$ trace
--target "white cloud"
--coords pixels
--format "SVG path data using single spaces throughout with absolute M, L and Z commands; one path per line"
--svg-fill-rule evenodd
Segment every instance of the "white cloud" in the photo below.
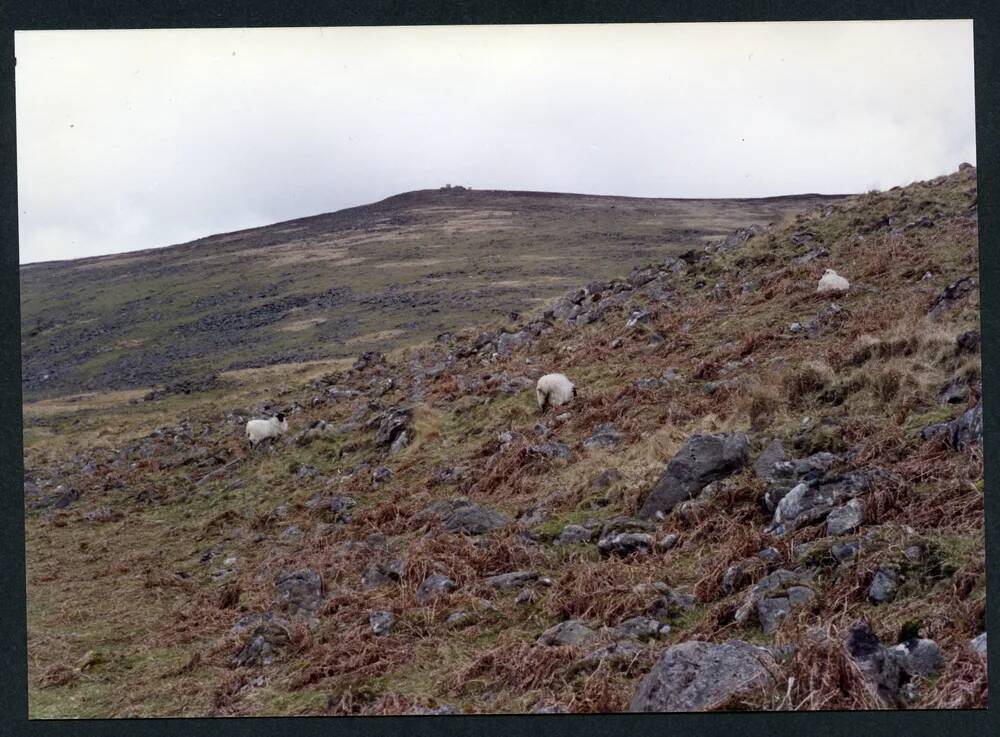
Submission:
M 954 170 L 961 161 L 975 162 L 972 21 L 805 23 L 19 32 L 15 34 L 21 262 L 85 256 L 166 245 L 197 237 L 352 206 L 412 189 L 462 182 L 477 188 L 522 189 L 675 197 L 761 196 L 809 191 L 848 192 L 900 184 Z

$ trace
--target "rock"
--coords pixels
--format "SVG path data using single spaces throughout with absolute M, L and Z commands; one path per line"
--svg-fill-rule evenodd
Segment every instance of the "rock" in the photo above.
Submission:
M 288 622 L 275 616 L 270 612 L 260 614 L 253 614 L 242 617 L 232 628 L 233 634 L 249 633 L 240 650 L 233 660 L 233 665 L 238 667 L 267 666 L 279 658 L 291 642 Z
M 638 515 L 647 518 L 655 516 L 658 512 L 667 513 L 680 503 L 691 498 L 709 483 L 727 476 L 742 468 L 748 461 L 749 447 L 747 436 L 742 433 L 698 434 L 692 436 L 670 461 L 665 472 L 642 504 Z
M 865 675 L 876 687 L 879 696 L 888 704 L 894 705 L 898 702 L 900 681 L 899 661 L 887 650 L 865 622 L 859 622 L 852 626 L 845 644 L 848 652 L 856 661 Z
M 406 713 L 412 715 L 426 715 L 430 716 L 457 715 L 462 714 L 459 710 L 453 706 L 447 704 L 436 707 L 415 706 L 410 708 Z
M 448 616 L 445 623 L 449 627 L 457 629 L 471 625 L 477 621 L 476 615 L 470 612 L 462 610 L 463 611 L 457 611 Z
M 742 565 L 738 563 L 731 565 L 724 571 L 722 582 L 722 587 L 723 591 L 726 595 L 730 595 L 741 588 L 745 577 L 745 573 Z
M 312 513 L 332 522 L 347 524 L 351 521 L 350 511 L 356 504 L 355 500 L 350 497 L 339 495 L 329 498 L 325 498 L 321 495 L 316 495 L 304 504 Z
M 666 552 L 676 547 L 680 539 L 678 534 L 674 533 L 670 533 L 665 536 L 656 542 L 655 549 L 659 552 Z
M 416 599 L 419 605 L 425 605 L 434 598 L 447 594 L 457 589 L 458 585 L 448 577 L 440 574 L 431 574 L 421 583 L 416 592 Z
M 937 319 L 945 312 L 952 308 L 978 286 L 976 280 L 971 277 L 963 277 L 945 288 L 942 293 L 935 298 L 928 313 L 932 319 Z
M 631 312 L 626 323 L 626 328 L 630 329 L 640 325 L 648 324 L 653 319 L 653 315 L 650 311 L 644 310 L 636 310 Z
M 405 562 L 397 560 L 386 563 L 371 563 L 366 569 L 362 577 L 362 587 L 367 590 L 377 588 L 394 583 L 398 583 L 402 578 L 405 566 Z
M 608 489 L 615 483 L 623 478 L 621 474 L 617 469 L 608 469 L 603 472 L 591 482 L 591 487 L 596 490 L 601 491 Z
M 776 506 L 770 531 L 775 534 L 783 534 L 822 519 L 836 506 L 847 499 L 855 497 L 867 491 L 873 481 L 878 478 L 893 478 L 881 469 L 865 469 L 831 477 L 801 482 L 789 491 Z
M 323 591 L 322 580 L 319 574 L 309 569 L 304 569 L 290 574 L 278 575 L 274 581 L 279 594 L 279 603 L 293 615 L 300 613 L 307 614 L 313 614 L 320 606 L 323 599 Z
M 560 623 L 544 631 L 538 638 L 539 643 L 550 646 L 577 646 L 586 644 L 596 639 L 598 635 L 580 620 L 572 619 Z
M 363 371 L 369 368 L 377 366 L 382 366 L 386 365 L 386 359 L 383 353 L 375 351 L 366 351 L 355 362 L 352 367 L 354 371 Z
M 618 667 L 626 667 L 636 661 L 643 654 L 644 649 L 632 642 L 623 641 L 608 644 L 590 653 L 575 664 L 571 670 L 577 671 L 592 670 L 596 668 L 603 662 Z
M 639 552 L 647 552 L 651 550 L 654 544 L 654 539 L 652 535 L 647 533 L 618 533 L 599 539 L 597 546 L 600 553 L 605 556 L 613 554 L 624 557 Z
M 886 603 L 893 600 L 898 592 L 899 584 L 898 574 L 896 570 L 887 564 L 882 564 L 876 571 L 874 575 L 868 591 L 868 597 L 871 602 L 875 604 L 879 604 Z
M 835 303 L 830 303 L 811 320 L 806 323 L 804 327 L 807 335 L 813 338 L 817 337 L 824 332 L 828 328 L 834 328 L 845 322 L 848 317 L 848 312 L 839 305 Z
M 944 387 L 940 396 L 941 403 L 946 405 L 961 404 L 965 403 L 969 393 L 969 385 L 963 380 L 957 377 Z
M 769 484 L 763 500 L 769 511 L 773 512 L 784 496 L 793 488 L 802 482 L 820 479 L 840 459 L 836 455 L 826 452 L 816 453 L 803 459 L 780 459 L 770 463 L 766 462 L 775 456 L 774 452 L 767 458 L 768 451 L 774 444 L 773 442 L 754 466 L 755 473 Z
M 693 608 L 695 604 L 695 599 L 693 595 L 671 589 L 665 585 L 653 585 L 662 594 L 654 600 L 651 607 L 652 614 L 656 617 L 672 617 L 680 615 L 686 610 Z
M 600 449 L 607 449 L 615 447 L 621 444 L 625 438 L 623 434 L 619 432 L 612 426 L 608 424 L 601 424 L 594 428 L 592 435 L 583 442 L 583 447 L 589 450 Z
M 610 634 L 617 640 L 650 640 L 666 638 L 670 631 L 670 626 L 648 617 L 638 616 L 624 621 L 610 630 Z
M 763 688 L 770 688 L 777 685 L 777 665 L 767 650 L 739 640 L 733 640 L 723 643 L 689 641 L 667 648 L 641 683 L 629 706 L 629 712 L 678 712 L 705 711 L 730 699 Z
M 956 341 L 957 352 L 961 354 L 964 353 L 972 354 L 979 351 L 980 341 L 980 336 L 978 331 L 970 330 L 959 335 Z
M 537 573 L 529 571 L 516 571 L 508 573 L 491 576 L 484 579 L 484 583 L 495 588 L 502 589 L 521 588 L 538 580 L 539 576 Z
M 538 600 L 540 595 L 536 590 L 529 588 L 525 588 L 519 592 L 515 599 L 515 604 L 520 605 L 524 605 L 533 603 Z
M 858 554 L 862 546 L 861 541 L 857 540 L 852 542 L 836 543 L 830 549 L 831 554 L 837 561 L 842 563 L 852 559 Z
M 464 497 L 457 497 L 443 501 L 436 502 L 417 516 L 417 520 L 421 521 L 429 517 L 436 517 L 440 519 L 448 531 L 473 535 L 479 535 L 494 529 L 502 527 L 509 523 L 510 519 L 505 515 L 472 502 Z
M 970 639 L 970 644 L 977 654 L 985 658 L 987 657 L 987 632 L 983 632 L 971 640 Z
M 527 450 L 530 454 L 551 459 L 563 459 L 567 460 L 571 459 L 573 454 L 569 447 L 564 444 L 557 442 L 548 442 L 529 446 Z
M 783 443 L 781 439 L 775 439 L 770 442 L 753 463 L 752 468 L 755 474 L 759 477 L 770 483 L 774 483 L 774 465 L 786 460 L 786 455 Z
M 562 545 L 588 543 L 593 541 L 598 536 L 598 530 L 579 525 L 570 524 L 564 527 L 557 538 L 556 543 Z
M 864 521 L 864 510 L 863 505 L 859 499 L 851 499 L 847 504 L 834 509 L 828 514 L 826 522 L 827 536 L 838 536 L 852 531 L 858 528 Z
M 382 447 L 391 446 L 406 430 L 412 418 L 413 412 L 411 408 L 397 407 L 388 410 L 381 416 L 375 438 L 375 445 Z
M 942 650 L 933 640 L 921 638 L 913 638 L 891 648 L 890 652 L 897 660 L 902 671 L 908 675 L 928 678 L 937 675 L 941 670 L 944 664 L 944 656 Z
M 772 634 L 779 627 L 781 622 L 795 607 L 800 606 L 812 600 L 815 595 L 810 588 L 802 586 L 790 586 L 783 596 L 760 599 L 757 605 L 757 616 L 765 634 Z
M 544 705 L 536 706 L 532 711 L 533 714 L 559 714 L 568 713 L 566 709 L 562 706 L 557 704 L 552 705 Z
M 287 544 L 296 544 L 301 542 L 304 538 L 304 533 L 300 528 L 294 525 L 291 525 L 284 530 L 278 537 L 279 542 Z
M 384 466 L 379 466 L 372 472 L 372 480 L 374 485 L 379 485 L 391 479 L 392 475 L 392 471 L 388 468 Z
M 774 547 L 768 547 L 758 552 L 757 557 L 769 564 L 776 564 L 782 561 L 783 557 L 781 553 Z
M 525 331 L 520 331 L 516 333 L 502 333 L 497 340 L 497 351 L 500 355 L 505 357 L 510 355 L 513 351 L 520 347 L 529 343 L 532 337 L 531 334 Z
M 375 611 L 369 617 L 369 621 L 373 633 L 377 636 L 382 636 L 389 633 L 395 621 L 395 617 L 391 612 L 385 611 Z
M 790 589 L 808 582 L 812 575 L 807 571 L 792 571 L 785 569 L 778 569 L 765 576 L 752 586 L 743 603 L 734 614 L 734 620 L 739 623 L 745 622 L 757 608 L 758 603 L 767 598 L 783 598 L 790 599 L 792 595 L 788 593 Z

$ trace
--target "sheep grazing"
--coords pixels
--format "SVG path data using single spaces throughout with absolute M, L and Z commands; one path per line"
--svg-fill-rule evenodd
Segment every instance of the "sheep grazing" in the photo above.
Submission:
M 838 274 L 832 269 L 827 269 L 820 280 L 817 288 L 817 292 L 845 292 L 850 288 L 850 284 L 848 280 Z
M 556 407 L 567 403 L 577 396 L 576 389 L 573 383 L 564 375 L 560 373 L 543 375 L 538 381 L 536 387 L 536 396 L 539 407 L 543 412 L 551 406 Z
M 254 419 L 247 422 L 246 427 L 246 436 L 252 448 L 265 439 L 273 437 L 277 437 L 288 430 L 288 423 L 283 413 L 278 413 L 277 415 L 268 419 Z

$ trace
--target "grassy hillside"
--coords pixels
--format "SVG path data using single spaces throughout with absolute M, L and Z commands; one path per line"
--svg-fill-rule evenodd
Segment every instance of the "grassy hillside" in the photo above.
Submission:
M 831 198 L 812 196 L 750 200 L 664 200 L 521 192 L 451 190 L 409 192 L 371 205 L 208 238 L 169 248 L 21 267 L 23 389 L 30 399 L 98 390 L 148 388 L 233 369 L 353 355 L 365 349 L 393 347 L 432 338 L 438 333 L 525 310 L 587 280 L 604 278 L 663 255 L 698 247 L 741 226 L 767 223 Z
M 735 249 L 668 260 L 659 248 L 651 270 L 594 259 L 577 295 L 556 300 L 514 320 L 500 318 L 356 362 L 352 359 L 239 371 L 213 390 L 135 404 L 129 391 L 30 402 L 25 409 L 30 709 L 33 717 L 625 711 L 658 659 L 680 643 L 745 641 L 765 647 L 774 681 L 703 708 L 795 709 L 980 707 L 987 701 L 986 665 L 970 643 L 984 628 L 983 466 L 979 442 L 941 427 L 981 405 L 975 168 L 929 181 L 832 202 L 788 215 Z M 673 456 L 698 433 L 746 433 L 750 458 L 659 518 L 635 518 Z M 788 458 L 813 464 L 805 485 L 858 483 L 850 501 L 777 531 L 769 504 L 780 485 L 760 456 L 777 439 Z M 932 674 L 893 676 L 891 694 L 881 693 L 847 641 L 852 626 L 864 620 L 886 648 L 921 637 L 934 640 L 942 655 Z M 240 434 L 248 415 L 288 411 L 290 433 L 251 452 Z M 540 414 L 533 381 L 550 370 L 565 372 L 579 388 L 573 403 Z M 774 620 L 757 600 L 767 583 L 785 576 L 809 597 Z M 587 641 L 559 645 L 543 633 L 569 619 L 590 630 Z M 817 294 L 817 281 L 831 267 L 853 284 L 845 294 Z M 623 635 L 622 624 L 646 616 L 657 630 L 648 641 Z M 850 513 L 860 520 L 835 533 L 831 522 Z M 523 572 L 507 589 L 491 576 Z M 614 641 L 619 655 L 600 659 L 594 653 Z M 455 506 L 459 496 L 484 509 Z

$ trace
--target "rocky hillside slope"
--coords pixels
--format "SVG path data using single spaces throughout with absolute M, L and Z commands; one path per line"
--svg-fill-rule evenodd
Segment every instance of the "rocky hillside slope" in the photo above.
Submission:
M 965 166 L 947 177 L 825 204 L 781 221 L 611 279 L 595 277 L 527 318 L 441 334 L 434 341 L 388 354 L 369 352 L 337 370 L 266 377 L 200 394 L 91 410 L 64 404 L 28 415 L 26 434 L 30 682 L 32 716 L 229 715 L 646 711 L 982 707 L 986 702 L 982 428 L 975 168 Z M 534 380 L 551 370 L 565 372 L 579 387 L 575 401 L 540 414 L 534 398 Z M 251 452 L 240 435 L 247 416 L 284 410 L 290 433 Z M 828 267 L 851 280 L 846 294 L 818 294 L 815 285 Z
M 362 207 L 207 238 L 167 248 L 71 261 L 26 265 L 21 270 L 23 390 L 32 399 L 111 389 L 141 389 L 190 381 L 204 387 L 215 373 L 243 368 L 347 356 L 433 338 L 438 332 L 526 310 L 588 279 L 607 278 L 658 256 L 714 241 L 740 225 L 768 223 L 833 198 L 815 195 L 751 200 L 670 200 L 504 191 L 472 191 L 456 188 L 406 193 Z

